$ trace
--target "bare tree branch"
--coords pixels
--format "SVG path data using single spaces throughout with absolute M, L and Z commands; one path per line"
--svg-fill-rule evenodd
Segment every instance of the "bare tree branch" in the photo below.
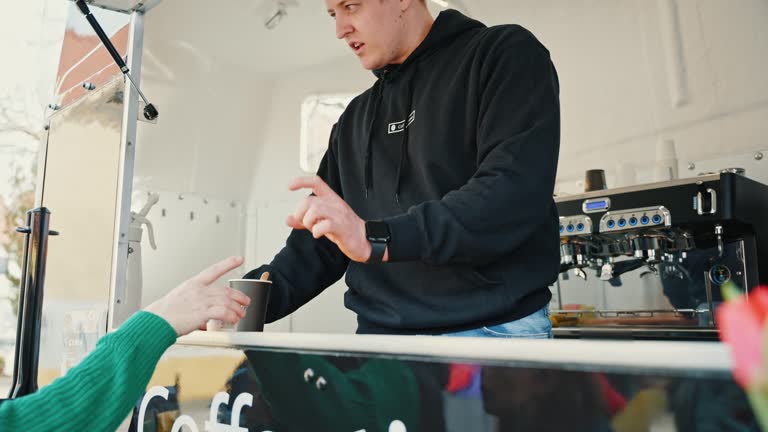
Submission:
M 42 131 L 36 132 L 25 127 L 6 127 L 0 126 L 0 134 L 11 133 L 19 133 L 24 134 L 36 140 L 41 139 L 42 135 Z
M 15 109 L 14 100 L 11 94 L 0 98 L 0 135 L 11 133 L 21 133 L 39 141 L 43 134 L 42 128 L 34 123 L 37 123 L 31 118 L 30 114 L 19 109 Z
M 34 172 L 36 168 L 33 160 L 33 166 L 31 171 L 18 165 L 11 167 L 13 174 L 11 178 L 11 191 L 9 196 L 0 196 L 0 201 L 4 201 L 0 213 L 0 249 L 4 250 L 10 261 L 20 266 L 22 262 L 23 246 L 24 237 L 16 234 L 14 230 L 16 226 L 23 224 L 25 212 L 34 205 Z M 22 134 L 38 142 L 43 135 L 42 122 L 36 118 L 34 108 L 30 109 L 29 98 L 20 91 L 0 95 L 0 136 L 11 134 Z M 13 286 L 18 286 L 19 280 L 9 267 L 5 269 L 4 273 Z M 18 291 L 12 291 L 9 299 L 14 311 L 18 308 Z M 13 151 L 19 152 L 24 150 L 17 149 Z

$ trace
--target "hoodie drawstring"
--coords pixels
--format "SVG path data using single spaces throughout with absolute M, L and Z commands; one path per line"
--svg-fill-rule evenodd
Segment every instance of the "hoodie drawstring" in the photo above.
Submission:
M 413 110 L 413 98 L 415 83 L 415 77 L 418 71 L 418 63 L 414 63 L 413 71 L 409 76 L 407 85 L 405 118 L 403 126 L 403 134 L 401 142 L 401 156 L 398 166 L 395 189 L 395 200 L 400 205 L 400 189 L 408 160 L 409 128 L 410 124 L 415 120 L 415 113 Z M 379 79 L 375 85 L 374 97 L 372 101 L 373 107 L 373 114 L 369 126 L 367 141 L 365 167 L 365 196 L 367 200 L 373 187 L 373 167 L 372 146 L 374 129 L 382 97 L 384 85 L 387 79 L 388 71 L 384 71 L 383 75 Z M 413 113 L 414 117 L 410 117 Z
M 409 131 L 411 122 L 415 121 L 415 113 L 413 110 L 413 98 L 415 77 L 418 71 L 418 62 L 415 63 L 413 72 L 410 76 L 407 88 L 405 121 L 403 133 L 403 137 L 401 143 L 401 156 L 398 168 L 395 190 L 395 198 L 397 203 L 400 204 L 400 189 L 403 177 L 408 160 Z M 414 117 L 410 118 L 413 113 Z
M 375 84 L 377 87 L 374 93 L 374 98 L 372 102 L 373 106 L 373 114 L 369 126 L 367 141 L 365 169 L 365 194 L 366 200 L 369 196 L 369 192 L 372 188 L 373 179 L 372 168 L 372 147 L 373 133 L 377 115 L 381 101 L 383 90 L 383 82 L 386 78 L 387 73 L 385 71 L 384 74 Z
M 427 36 L 402 64 L 392 64 L 373 71 L 379 80 L 374 84 L 373 100 L 373 117 L 370 122 L 369 126 L 365 165 L 365 196 L 367 200 L 373 187 L 373 163 L 372 148 L 373 132 L 383 95 L 383 87 L 389 78 L 388 74 L 394 74 L 408 80 L 407 86 L 405 118 L 402 133 L 400 161 L 398 167 L 395 190 L 395 199 L 400 205 L 400 192 L 408 166 L 409 124 L 415 120 L 415 113 L 413 107 L 413 97 L 419 64 L 424 60 L 440 50 L 457 37 L 471 31 L 479 30 L 486 27 L 482 23 L 468 18 L 456 10 L 449 9 L 440 13 L 434 22 Z M 388 130 L 387 133 L 402 132 Z M 411 74 L 407 73 L 412 68 Z M 410 117 L 414 111 L 414 117 Z

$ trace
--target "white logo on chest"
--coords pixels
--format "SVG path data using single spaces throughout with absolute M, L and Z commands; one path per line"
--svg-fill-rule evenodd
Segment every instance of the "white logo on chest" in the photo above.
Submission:
M 410 113 L 407 123 L 407 125 L 405 120 L 388 124 L 388 134 L 393 134 L 402 132 L 408 127 L 415 121 L 415 115 L 416 111 L 415 110 Z

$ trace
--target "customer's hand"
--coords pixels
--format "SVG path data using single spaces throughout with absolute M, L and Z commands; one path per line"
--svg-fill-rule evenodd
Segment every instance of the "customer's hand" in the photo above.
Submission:
M 315 176 L 297 178 L 290 183 L 289 189 L 293 191 L 301 189 L 309 189 L 315 194 L 305 198 L 299 205 L 293 214 L 287 217 L 287 225 L 295 229 L 305 229 L 310 231 L 316 239 L 324 236 L 337 245 L 342 252 L 352 261 L 365 262 L 369 259 L 372 247 L 366 236 L 365 223 L 339 195 L 319 177 Z M 385 253 L 385 262 L 389 255 Z
M 208 320 L 213 319 L 220 320 L 233 324 L 246 315 L 244 307 L 250 303 L 250 298 L 241 292 L 225 286 L 212 286 L 221 276 L 243 264 L 243 257 L 230 257 L 204 270 L 194 277 L 182 283 L 162 298 L 148 306 L 144 309 L 163 318 L 175 329 L 177 335 L 182 336 L 194 330 L 204 328 Z

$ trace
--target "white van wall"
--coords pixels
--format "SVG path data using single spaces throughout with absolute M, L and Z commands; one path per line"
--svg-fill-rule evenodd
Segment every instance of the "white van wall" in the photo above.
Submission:
M 549 48 L 559 73 L 561 85 L 562 121 L 561 161 L 558 174 L 560 192 L 574 193 L 581 189 L 585 169 L 605 168 L 611 187 L 624 185 L 616 176 L 618 170 L 636 172 L 636 182 L 651 181 L 657 143 L 667 139 L 674 141 L 682 176 L 696 175 L 700 169 L 688 170 L 688 163 L 741 154 L 751 159 L 756 151 L 767 148 L 768 114 L 768 58 L 764 55 L 768 42 L 765 24 L 768 20 L 768 3 L 762 0 L 723 1 L 715 0 L 682 1 L 678 0 L 579 0 L 575 1 L 505 0 L 481 0 L 467 4 L 478 19 L 490 24 L 519 23 L 531 30 Z M 746 172 L 753 177 L 768 181 L 767 164 L 762 170 Z
M 149 192 L 159 193 L 160 199 L 147 216 L 154 226 L 158 250 L 151 250 L 146 229 L 142 241 L 143 292 L 142 305 L 148 304 L 205 266 L 231 255 L 245 254 L 245 218 L 255 161 L 261 160 L 264 118 L 269 109 L 271 93 L 267 89 L 267 82 L 252 70 L 220 58 L 215 51 L 209 52 L 190 43 L 188 39 L 202 30 L 195 20 L 204 21 L 203 9 L 186 9 L 186 16 L 176 16 L 181 4 L 170 0 L 146 14 L 142 89 L 158 107 L 160 114 L 157 124 L 139 122 L 134 173 L 132 209 L 137 212 L 145 203 Z M 239 268 L 223 278 L 241 277 L 245 270 Z
M 144 76 L 143 92 L 151 94 L 161 114 L 157 124 L 140 123 L 137 140 L 135 183 L 141 189 L 166 190 L 243 202 L 248 199 L 255 161 L 261 160 L 264 149 L 260 144 L 266 115 L 270 111 L 271 95 L 264 80 L 237 66 L 217 63 L 203 74 L 194 69 L 174 79 L 156 78 L 155 71 Z M 147 44 L 151 47 L 151 25 L 147 30 Z
M 290 229 L 285 224 L 286 216 L 292 212 L 298 203 L 307 192 L 289 193 L 286 185 L 295 177 L 308 174 L 301 171 L 299 164 L 300 108 L 304 99 L 313 94 L 361 93 L 375 81 L 372 74 L 363 70 L 355 58 L 351 55 L 344 58 L 332 60 L 325 64 L 285 74 L 271 82 L 273 104 L 265 119 L 263 146 L 263 152 L 254 167 L 254 174 L 249 203 L 248 224 L 251 231 L 248 236 L 248 263 L 255 267 L 261 263 L 268 263 L 284 244 Z M 290 330 L 297 332 L 352 332 L 356 327 L 355 315 L 343 307 L 343 295 L 347 285 L 341 280 L 291 316 Z M 253 225 L 257 226 L 253 233 Z

